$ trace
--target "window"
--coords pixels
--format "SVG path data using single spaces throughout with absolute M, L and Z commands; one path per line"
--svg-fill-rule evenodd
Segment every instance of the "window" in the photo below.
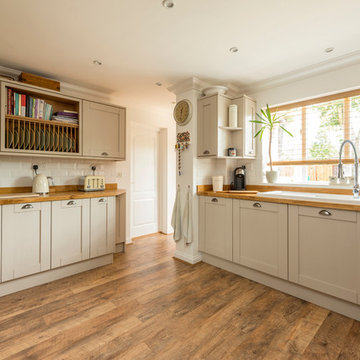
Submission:
M 340 145 L 345 138 L 353 141 L 356 147 L 360 152 L 360 90 L 348 92 L 278 107 L 271 108 L 272 112 L 283 115 L 283 126 L 293 134 L 292 138 L 278 127 L 273 133 L 273 165 L 278 167 L 280 180 L 288 182 L 328 182 L 330 176 L 336 176 L 339 151 Z M 352 150 L 348 144 L 344 148 L 343 163 L 348 165 L 344 166 L 345 176 L 349 176 L 351 182 L 353 157 Z M 264 159 L 267 159 L 267 147 L 263 146 Z

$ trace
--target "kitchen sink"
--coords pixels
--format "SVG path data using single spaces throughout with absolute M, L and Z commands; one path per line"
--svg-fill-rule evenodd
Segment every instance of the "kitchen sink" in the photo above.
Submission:
M 36 197 L 40 196 L 40 194 L 32 193 L 15 193 L 13 194 L 0 194 L 0 199 L 13 199 L 27 197 Z
M 272 191 L 268 192 L 260 192 L 256 195 L 260 197 L 271 198 L 296 199 L 296 200 L 313 201 L 323 202 L 340 203 L 349 204 L 360 205 L 360 198 L 354 198 L 353 195 L 342 195 L 336 194 L 316 193 L 296 192 L 286 191 Z

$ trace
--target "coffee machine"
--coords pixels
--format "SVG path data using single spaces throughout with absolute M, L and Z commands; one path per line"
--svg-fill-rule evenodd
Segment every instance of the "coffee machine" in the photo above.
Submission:
M 232 189 L 235 190 L 245 190 L 246 184 L 246 166 L 244 165 L 240 167 L 239 167 L 234 170 L 234 180 L 232 184 Z

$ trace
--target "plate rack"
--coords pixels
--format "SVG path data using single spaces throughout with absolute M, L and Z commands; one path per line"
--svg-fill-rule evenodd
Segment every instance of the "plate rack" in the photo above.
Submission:
M 49 120 L 45 120 L 13 115 L 5 115 L 5 149 L 41 151 L 63 153 L 79 153 L 79 125 Z

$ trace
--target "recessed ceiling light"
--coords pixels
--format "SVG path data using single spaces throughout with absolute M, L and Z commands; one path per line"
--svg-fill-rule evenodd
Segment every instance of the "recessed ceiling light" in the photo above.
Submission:
M 93 64 L 96 65 L 101 66 L 102 64 L 102 62 L 98 60 L 94 59 L 96 60 L 93 60 Z
M 239 49 L 236 47 L 232 47 L 228 50 L 232 53 L 234 53 L 238 52 Z
M 157 82 L 154 84 L 160 87 L 162 86 L 162 83 L 161 82 Z
M 333 47 L 329 47 L 324 50 L 325 53 L 329 53 L 333 52 L 335 48 Z
M 174 1 L 170 0 L 163 0 L 162 3 L 162 5 L 166 8 L 170 9 L 174 7 L 175 5 Z

